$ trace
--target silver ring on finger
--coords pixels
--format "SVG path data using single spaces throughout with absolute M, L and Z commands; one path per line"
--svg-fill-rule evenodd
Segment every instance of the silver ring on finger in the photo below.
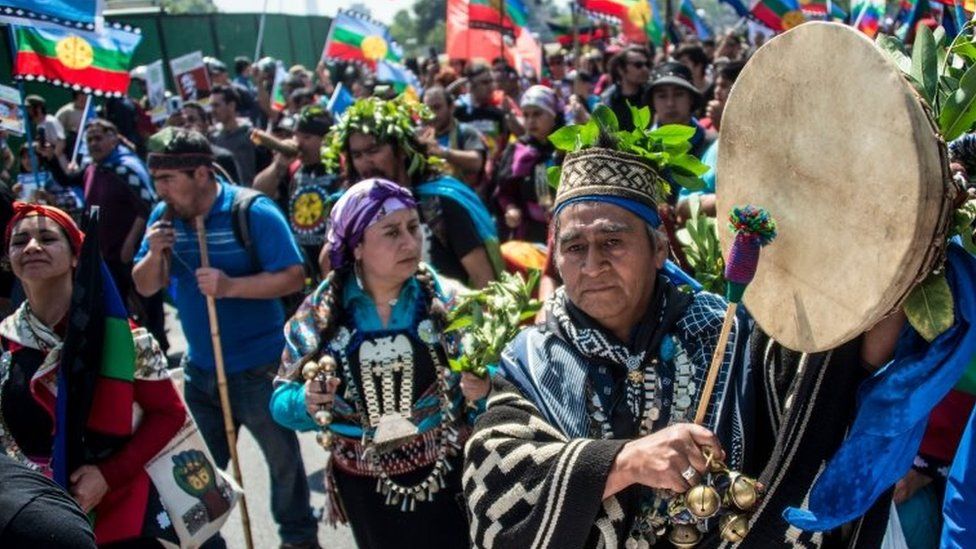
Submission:
M 690 483 L 694 479 L 697 474 L 697 470 L 693 466 L 689 466 L 686 470 L 681 473 L 681 475 L 684 479 Z

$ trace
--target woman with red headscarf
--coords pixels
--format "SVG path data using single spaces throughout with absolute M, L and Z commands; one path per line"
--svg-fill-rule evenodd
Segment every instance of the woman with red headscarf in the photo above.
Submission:
M 60 358 L 72 299 L 73 280 L 84 236 L 69 215 L 55 207 L 15 202 L 14 215 L 6 229 L 5 240 L 12 270 L 23 286 L 27 299 L 16 311 L 0 323 L 0 450 L 31 468 L 52 475 L 55 435 L 60 427 L 56 417 L 68 417 L 56 413 Z M 132 364 L 111 364 L 112 372 L 127 374 L 132 386 L 126 387 L 125 374 L 112 379 L 100 375 L 93 385 L 90 411 L 85 421 L 84 464 L 68 472 L 68 491 L 85 513 L 92 513 L 97 544 L 102 545 L 117 542 L 155 543 L 158 538 L 175 539 L 175 534 L 164 513 L 144 465 L 170 441 L 185 422 L 186 411 L 166 372 L 166 360 L 152 336 L 143 328 L 132 329 L 135 357 Z M 126 425 L 128 432 L 106 443 L 106 425 L 119 419 L 105 416 L 106 403 L 111 410 L 138 411 Z

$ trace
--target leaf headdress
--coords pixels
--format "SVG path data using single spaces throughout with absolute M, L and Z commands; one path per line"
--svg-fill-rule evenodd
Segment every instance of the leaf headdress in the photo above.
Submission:
M 340 159 L 348 144 L 349 136 L 353 133 L 362 133 L 374 136 L 379 143 L 396 143 L 409 159 L 408 174 L 414 176 L 428 170 L 438 170 L 445 162 L 440 158 L 429 156 L 416 138 L 415 133 L 421 123 L 432 119 L 433 115 L 427 106 L 422 103 L 410 100 L 402 95 L 392 100 L 385 100 L 374 97 L 360 99 L 347 109 L 324 140 L 322 152 L 322 160 L 328 170 L 338 172 L 340 165 Z

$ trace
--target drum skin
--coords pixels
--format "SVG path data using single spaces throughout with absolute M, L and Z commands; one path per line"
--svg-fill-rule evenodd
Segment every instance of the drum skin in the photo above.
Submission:
M 801 25 L 771 40 L 752 57 L 733 86 L 722 120 L 717 176 L 718 211 L 723 217 L 734 206 L 750 204 L 767 208 L 778 224 L 778 237 L 762 251 L 756 277 L 743 296 L 747 309 L 765 332 L 788 348 L 803 352 L 823 352 L 855 338 L 897 307 L 929 266 L 925 263 L 944 217 L 945 184 L 939 136 L 911 86 L 867 37 L 843 24 L 812 22 Z M 720 219 L 720 237 L 726 257 L 733 236 L 724 219 Z

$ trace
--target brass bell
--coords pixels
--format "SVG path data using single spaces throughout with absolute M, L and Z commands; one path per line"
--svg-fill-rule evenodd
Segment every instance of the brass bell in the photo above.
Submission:
M 748 521 L 745 515 L 737 514 L 729 514 L 722 517 L 720 521 L 720 532 L 722 539 L 731 543 L 737 543 L 744 540 L 749 531 L 749 526 Z
M 333 419 L 332 415 L 329 411 L 324 409 L 321 409 L 315 412 L 314 417 L 315 422 L 320 426 L 325 427 L 332 423 Z
M 316 440 L 319 445 L 324 449 L 330 449 L 334 441 L 334 436 L 331 431 L 325 430 L 326 431 L 321 431 L 316 434 Z
M 679 549 L 689 549 L 697 545 L 701 538 L 701 533 L 693 524 L 674 524 L 671 529 L 669 535 L 669 540 L 673 545 Z
M 728 489 L 727 495 L 732 504 L 737 508 L 743 511 L 748 511 L 754 507 L 758 499 L 758 489 L 754 480 L 739 473 L 733 473 L 730 478 L 731 482 Z
M 322 372 L 329 376 L 334 375 L 335 371 L 336 373 L 337 365 L 335 360 L 330 354 L 325 354 L 319 358 L 318 365 Z
M 710 486 L 704 485 L 698 485 L 689 489 L 685 495 L 685 500 L 687 508 L 695 517 L 702 519 L 711 517 L 718 511 L 721 503 L 718 492 Z
M 302 374 L 305 380 L 310 381 L 314 379 L 318 375 L 319 371 L 319 366 L 316 362 L 310 361 L 305 363 L 302 369 Z

